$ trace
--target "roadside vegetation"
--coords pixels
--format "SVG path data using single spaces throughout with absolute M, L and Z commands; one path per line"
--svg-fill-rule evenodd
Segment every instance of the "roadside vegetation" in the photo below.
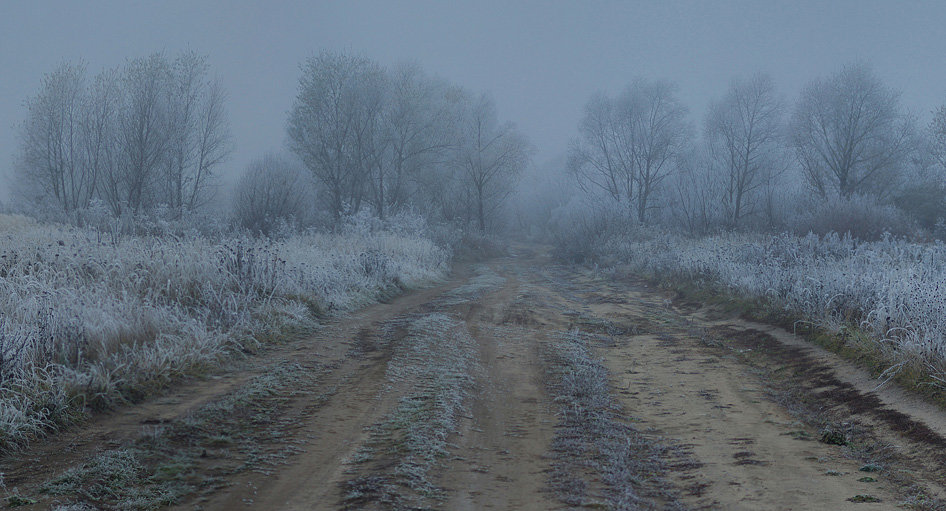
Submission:
M 311 327 L 320 317 L 376 301 L 394 292 L 432 282 L 446 274 L 449 253 L 416 232 L 378 230 L 358 224 L 334 234 L 302 234 L 277 240 L 235 234 L 214 238 L 195 234 L 178 236 L 130 235 L 111 237 L 101 231 L 56 225 L 42 225 L 17 217 L 6 217 L 0 236 L 0 424 L 0 447 L 9 449 L 85 416 L 87 412 L 149 395 L 179 375 L 209 367 L 229 353 L 249 351 L 291 329 Z
M 895 378 L 922 391 L 946 388 L 946 304 L 942 290 L 946 288 L 946 251 L 941 244 L 918 243 L 888 238 L 868 243 L 837 234 L 799 236 L 790 234 L 734 233 L 695 238 L 641 229 L 637 233 L 613 237 L 595 247 L 594 261 L 664 283 L 698 298 L 729 296 L 742 302 L 742 310 L 779 322 L 798 332 L 821 333 L 822 344 L 872 365 L 885 380 Z

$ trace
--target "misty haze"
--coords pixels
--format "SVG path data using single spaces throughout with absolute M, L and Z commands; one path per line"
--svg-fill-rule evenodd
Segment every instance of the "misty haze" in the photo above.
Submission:
M 917 1 L 379 1 L 6 1 L 0 11 L 0 507 L 33 510 L 611 509 L 616 510 L 946 510 L 946 66 L 946 5 Z

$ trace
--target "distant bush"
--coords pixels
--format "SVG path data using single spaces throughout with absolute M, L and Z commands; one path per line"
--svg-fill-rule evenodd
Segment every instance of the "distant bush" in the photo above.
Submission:
M 296 224 L 303 227 L 308 224 L 309 211 L 314 201 L 310 177 L 302 166 L 286 157 L 273 154 L 268 154 L 251 163 L 247 168 L 237 184 L 233 206 L 233 216 L 238 225 L 255 234 L 271 235 L 281 229 L 285 231 L 287 225 Z
M 918 232 L 917 224 L 902 210 L 895 206 L 881 203 L 875 198 L 867 196 L 852 196 L 849 200 L 836 197 L 811 202 L 789 223 L 796 234 L 803 235 L 811 232 L 821 236 L 834 232 L 842 235 L 847 234 L 856 239 L 867 241 L 875 241 L 881 239 L 885 233 L 897 237 L 915 237 Z
M 936 232 L 946 218 L 946 188 L 939 182 L 913 184 L 906 187 L 898 193 L 894 200 L 895 205 L 916 220 L 920 226 L 930 232 Z M 944 233 L 938 232 L 939 237 Z
M 606 201 L 600 204 L 571 203 L 554 212 L 551 222 L 552 227 L 553 256 L 567 262 L 576 263 L 596 261 L 602 254 L 599 249 L 611 239 L 628 237 L 632 238 L 643 232 L 636 219 L 635 214 L 629 207 L 612 201 Z

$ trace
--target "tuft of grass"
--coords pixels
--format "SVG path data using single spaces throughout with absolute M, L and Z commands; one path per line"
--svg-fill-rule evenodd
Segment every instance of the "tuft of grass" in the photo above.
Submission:
M 163 481 L 150 483 L 145 478 L 145 466 L 141 459 L 142 453 L 134 449 L 117 449 L 101 453 L 79 467 L 74 467 L 58 477 L 46 483 L 41 489 L 46 493 L 58 496 L 71 496 L 96 504 L 119 502 L 123 509 L 152 509 L 173 504 L 190 488 Z
M 859 494 L 854 496 L 847 499 L 848 501 L 856 503 L 878 503 L 883 501 L 879 498 L 869 494 Z
M 598 507 L 620 510 L 652 509 L 661 508 L 671 509 L 681 506 L 671 485 L 663 477 L 668 470 L 667 459 L 675 459 L 682 464 L 693 463 L 688 460 L 678 461 L 686 455 L 659 438 L 643 433 L 627 422 L 610 396 L 607 369 L 593 358 L 585 335 L 574 329 L 549 346 L 549 388 L 557 405 L 560 418 L 551 447 L 552 469 L 549 476 L 549 486 L 559 500 L 567 506 Z M 604 489 L 596 488 L 600 483 Z
M 473 385 L 473 375 L 476 370 L 475 343 L 467 330 L 464 322 L 441 313 L 405 317 L 407 332 L 388 365 L 387 378 L 391 385 L 408 384 L 411 390 L 399 400 L 397 406 L 378 423 L 371 426 L 369 439 L 357 451 L 351 460 L 353 477 L 342 483 L 345 505 L 362 507 L 374 502 L 395 509 L 414 509 L 442 496 L 442 490 L 432 482 L 431 475 L 449 453 L 448 436 L 457 429 L 459 418 Z
M 5 500 L 8 508 L 14 508 L 24 506 L 33 505 L 38 502 L 34 499 L 20 495 L 11 495 L 7 496 Z
M 155 509 L 181 503 L 187 495 L 218 486 L 217 476 L 252 470 L 265 472 L 283 461 L 291 452 L 292 446 L 282 447 L 285 439 L 281 432 L 291 425 L 284 422 L 281 412 L 292 397 L 307 388 L 322 374 L 320 370 L 281 362 L 222 399 L 204 406 L 190 415 L 145 432 L 137 439 L 118 448 L 108 450 L 46 482 L 40 490 L 49 495 L 69 498 L 78 506 L 87 506 L 91 509 Z

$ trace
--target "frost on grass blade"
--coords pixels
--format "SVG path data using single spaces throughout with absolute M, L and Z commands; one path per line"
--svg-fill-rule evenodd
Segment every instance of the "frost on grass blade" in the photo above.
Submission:
M 299 235 L 278 241 L 240 236 L 218 238 L 131 236 L 108 238 L 92 230 L 9 221 L 0 226 L 0 450 L 32 439 L 50 427 L 69 422 L 89 406 L 105 407 L 150 393 L 153 388 L 198 365 L 213 363 L 229 349 L 288 327 L 304 324 L 333 311 L 344 311 L 376 300 L 391 287 L 413 287 L 443 276 L 449 254 L 420 235 L 382 231 Z

